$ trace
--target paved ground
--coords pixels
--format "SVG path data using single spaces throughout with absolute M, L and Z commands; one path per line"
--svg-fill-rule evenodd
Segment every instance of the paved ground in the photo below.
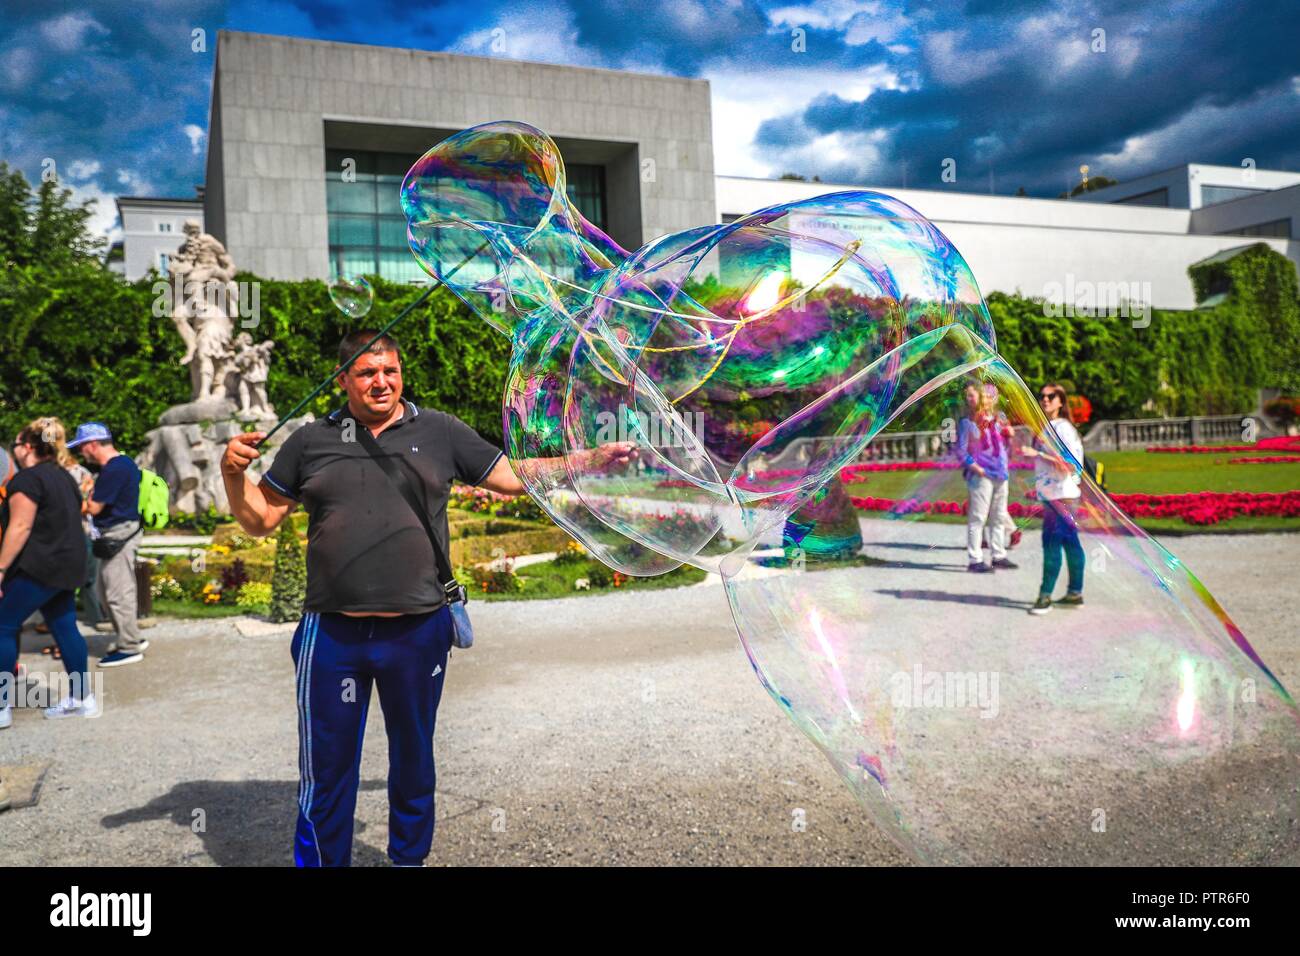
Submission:
M 682 590 L 611 594 L 558 601 L 474 604 L 478 647 L 452 655 L 438 729 L 440 820 L 431 864 L 901 864 L 907 860 L 878 832 L 827 763 L 762 691 L 737 641 L 721 589 L 702 586 Z M 38 805 L 0 814 L 0 859 L 7 864 L 283 865 L 289 862 L 297 780 L 294 687 L 287 632 L 245 636 L 232 622 L 168 622 L 147 633 L 153 643 L 144 664 L 106 672 L 106 713 L 98 720 L 46 722 L 36 712 L 18 711 L 13 729 L 0 732 L 0 766 L 47 767 Z M 1300 536 L 1178 538 L 1170 544 L 1227 608 L 1284 684 L 1300 688 L 1300 654 L 1292 589 Z M 882 570 L 882 593 L 897 592 L 902 615 L 911 621 L 997 593 L 1032 598 L 1038 554 L 1033 537 L 1018 552 L 1027 568 L 990 577 L 960 574 L 965 554 L 951 546 Z M 363 764 L 354 863 L 382 866 L 386 839 L 386 750 L 380 709 L 373 707 Z M 22 660 L 33 670 L 50 665 L 29 633 Z M 909 600 L 929 593 L 965 594 L 966 603 Z M 962 529 L 948 526 L 934 532 L 958 540 Z M 991 610 L 1023 615 L 993 600 Z

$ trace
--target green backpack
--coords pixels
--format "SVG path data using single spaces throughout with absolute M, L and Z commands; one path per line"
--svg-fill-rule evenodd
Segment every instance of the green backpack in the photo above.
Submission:
M 169 488 L 165 481 L 157 474 L 142 467 L 139 497 L 139 508 L 143 527 L 152 530 L 162 529 L 167 525 L 169 518 Z

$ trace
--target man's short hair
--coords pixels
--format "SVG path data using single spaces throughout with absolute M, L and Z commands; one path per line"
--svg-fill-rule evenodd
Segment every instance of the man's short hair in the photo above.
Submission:
M 380 335 L 378 329 L 364 329 L 349 333 L 341 341 L 338 354 L 338 364 L 340 368 L 362 349 L 369 342 L 374 339 L 373 343 L 365 350 L 369 353 L 380 354 L 391 351 L 397 353 L 400 362 L 401 358 L 400 347 L 395 338 L 388 334 Z

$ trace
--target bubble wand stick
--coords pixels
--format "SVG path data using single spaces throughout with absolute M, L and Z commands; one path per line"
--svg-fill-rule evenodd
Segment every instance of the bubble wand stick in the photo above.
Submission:
M 427 300 L 432 293 L 469 261 L 481 252 L 489 244 L 485 242 L 471 254 L 467 256 L 442 278 L 434 277 L 431 285 L 426 291 L 391 320 L 370 340 L 344 363 L 337 367 L 272 428 L 255 446 L 260 449 L 277 431 L 293 418 L 313 399 L 341 374 L 345 373 L 356 360 L 365 353 L 407 315 Z

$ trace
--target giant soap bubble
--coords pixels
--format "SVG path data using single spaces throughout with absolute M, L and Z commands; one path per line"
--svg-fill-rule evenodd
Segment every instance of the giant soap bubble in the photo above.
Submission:
M 993 327 L 969 267 L 948 239 L 914 209 L 882 193 L 850 190 L 767 208 L 731 222 L 668 235 L 629 253 L 582 217 L 568 197 L 563 159 L 546 134 L 520 123 L 491 123 L 449 137 L 414 164 L 401 188 L 410 244 L 418 262 L 513 343 L 503 407 L 507 449 L 516 471 L 541 507 L 604 562 L 631 575 L 654 575 L 686 563 L 720 573 L 743 646 L 764 688 L 823 753 L 882 829 L 915 859 L 944 863 L 1247 863 L 1295 861 L 1300 850 L 1300 716 L 1292 700 L 1211 595 L 1173 555 L 1135 526 L 1085 477 L 1077 522 L 1088 565 L 1085 607 L 1030 617 L 1038 572 L 966 575 L 962 528 L 925 513 L 919 502 L 962 501 L 966 494 L 949 445 L 968 384 L 989 389 L 1014 450 L 1037 441 L 1068 469 L 1073 462 L 1018 375 L 997 353 Z M 866 473 L 867 518 L 859 521 L 839 480 L 845 465 L 886 460 L 906 442 L 930 466 Z M 1034 523 L 1033 477 L 1016 451 L 1009 493 L 1024 524 Z M 637 452 L 633 468 L 609 467 L 612 442 L 630 442 Z M 1016 553 L 1025 566 L 1038 563 L 1037 544 Z

